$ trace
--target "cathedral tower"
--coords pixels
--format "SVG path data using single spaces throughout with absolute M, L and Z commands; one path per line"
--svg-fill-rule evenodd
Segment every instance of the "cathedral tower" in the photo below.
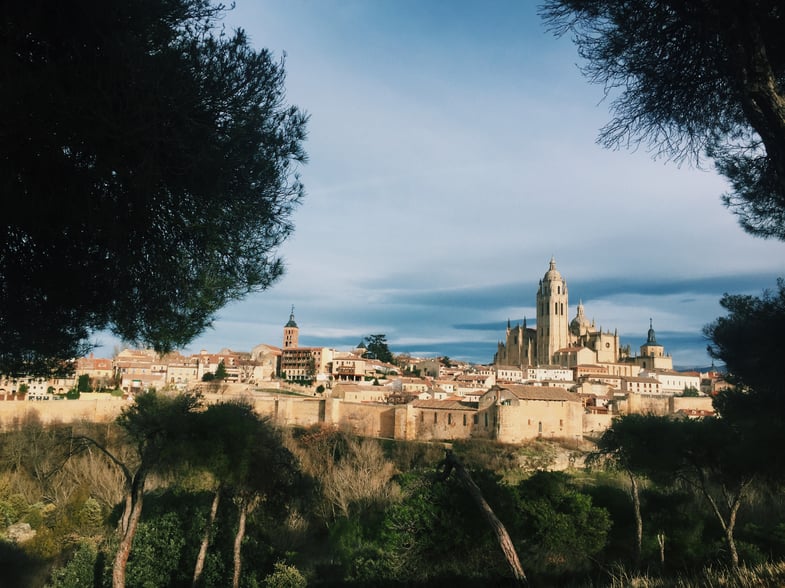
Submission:
M 556 351 L 568 346 L 569 342 L 568 295 L 566 282 L 557 270 L 555 261 L 552 257 L 549 269 L 540 281 L 536 299 L 537 306 L 536 311 L 537 355 L 536 360 L 539 365 L 548 365 L 553 363 L 553 357 Z
M 288 322 L 284 325 L 283 347 L 284 349 L 297 348 L 298 346 L 299 329 L 294 319 L 294 308 L 292 305 L 291 313 Z

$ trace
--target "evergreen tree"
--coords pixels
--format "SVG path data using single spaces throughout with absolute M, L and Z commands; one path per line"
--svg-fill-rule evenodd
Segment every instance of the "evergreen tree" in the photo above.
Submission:
M 382 334 L 376 334 L 365 337 L 366 346 L 368 351 L 367 356 L 374 358 L 386 363 L 392 363 L 394 359 L 392 354 L 387 344 L 386 335 Z
M 602 84 L 611 100 L 612 120 L 602 130 L 598 142 L 612 148 L 648 144 L 656 156 L 663 155 L 679 161 L 709 156 L 730 183 L 733 190 L 722 199 L 738 217 L 743 228 L 754 235 L 785 240 L 785 13 L 780 0 L 707 0 L 695 3 L 684 0 L 547 0 L 541 12 L 546 22 L 557 35 L 570 34 L 586 64 L 583 71 L 592 82 Z
M 290 215 L 304 193 L 295 170 L 306 159 L 302 147 L 307 116 L 285 101 L 284 64 L 266 50 L 253 49 L 243 31 L 226 32 L 220 24 L 224 8 L 207 0 L 143 0 L 128 2 L 82 0 L 66 3 L 33 0 L 5 5 L 0 30 L 0 112 L 0 193 L 16 207 L 0 224 L 0 373 L 46 374 L 71 369 L 70 359 L 89 351 L 88 335 L 95 330 L 108 329 L 126 341 L 164 351 L 183 346 L 210 325 L 217 311 L 229 302 L 270 286 L 284 271 L 276 249 L 292 230 Z

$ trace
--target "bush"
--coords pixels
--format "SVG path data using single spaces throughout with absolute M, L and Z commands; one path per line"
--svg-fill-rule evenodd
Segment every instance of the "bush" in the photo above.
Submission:
M 7 527 L 18 521 L 18 513 L 11 503 L 4 500 L 0 500 L 0 529 Z
M 547 576 L 555 576 L 583 572 L 590 568 L 592 559 L 605 546 L 611 521 L 607 510 L 594 506 L 590 496 L 575 489 L 567 475 L 560 472 L 538 472 L 517 486 L 517 513 L 518 518 L 517 533 L 524 561 L 528 562 L 531 571 Z
M 78 548 L 69 562 L 61 568 L 54 571 L 52 575 L 52 581 L 47 588 L 82 588 L 88 586 L 92 586 L 94 583 L 95 566 L 98 553 L 97 549 L 91 543 L 83 543 Z
M 304 588 L 307 584 L 306 580 L 299 570 L 294 566 L 288 565 L 283 562 L 276 562 L 272 573 L 265 577 L 264 584 L 267 588 Z
M 139 525 L 128 562 L 127 573 L 127 585 L 132 586 L 171 586 L 178 570 L 183 549 L 186 543 L 180 519 L 175 513 L 167 513 L 153 520 L 143 521 Z

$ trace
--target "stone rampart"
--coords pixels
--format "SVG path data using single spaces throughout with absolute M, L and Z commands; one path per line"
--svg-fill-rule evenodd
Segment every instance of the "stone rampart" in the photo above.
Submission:
M 127 400 L 107 394 L 83 394 L 79 399 L 71 400 L 64 399 L 34 400 L 12 400 L 0 401 L 0 428 L 7 429 L 12 423 L 25 420 L 35 414 L 43 423 L 60 422 L 73 422 L 80 421 L 103 422 L 110 421 L 117 417 L 124 406 L 128 404 Z

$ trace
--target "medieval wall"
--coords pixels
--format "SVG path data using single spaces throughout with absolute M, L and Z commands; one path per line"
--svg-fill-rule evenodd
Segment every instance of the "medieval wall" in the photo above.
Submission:
M 598 437 L 607 429 L 611 426 L 614 415 L 608 414 L 587 413 L 583 415 L 583 435 L 589 437 Z
M 673 414 L 683 410 L 713 411 L 713 399 L 711 396 L 689 397 L 674 397 L 676 396 L 670 398 L 670 410 Z
M 654 395 L 638 394 L 630 392 L 627 396 L 626 400 L 619 403 L 619 414 L 642 414 L 665 415 L 669 413 L 670 407 L 670 397 L 662 395 Z
M 81 398 L 76 400 L 48 400 L 36 401 L 23 399 L 0 401 L 0 427 L 4 429 L 8 427 L 15 421 L 22 421 L 34 414 L 45 424 L 53 422 L 73 422 L 85 420 L 95 422 L 111 421 L 119 415 L 122 408 L 127 405 L 127 401 L 105 394 L 83 394 Z

